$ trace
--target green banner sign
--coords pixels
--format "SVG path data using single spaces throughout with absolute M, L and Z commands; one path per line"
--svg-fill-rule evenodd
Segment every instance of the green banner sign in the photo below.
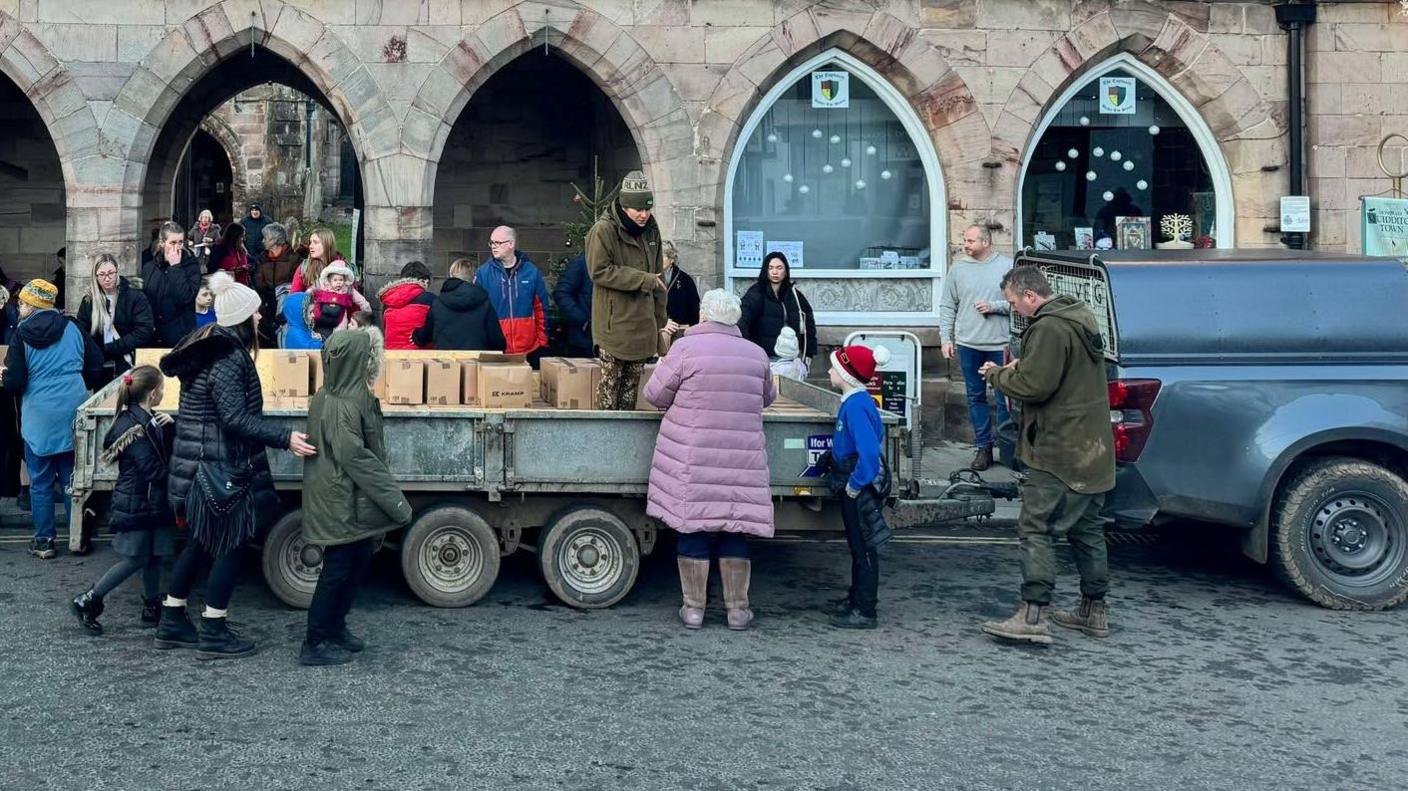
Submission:
M 1396 256 L 1408 262 L 1408 199 L 1379 197 L 1362 197 L 1361 202 L 1361 216 L 1363 251 L 1366 255 Z

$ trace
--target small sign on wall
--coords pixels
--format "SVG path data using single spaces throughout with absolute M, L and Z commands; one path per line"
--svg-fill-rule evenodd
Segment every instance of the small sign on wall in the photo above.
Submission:
M 847 108 L 849 104 L 849 73 L 842 71 L 817 71 L 812 73 L 812 107 L 820 109 Z
M 1280 201 L 1280 212 L 1281 216 L 1280 229 L 1283 233 L 1296 232 L 1308 233 L 1311 229 L 1311 209 L 1309 196 L 1281 196 Z
M 1099 81 L 1099 113 L 1104 114 L 1134 114 L 1136 110 L 1136 79 L 1131 77 L 1101 77 Z

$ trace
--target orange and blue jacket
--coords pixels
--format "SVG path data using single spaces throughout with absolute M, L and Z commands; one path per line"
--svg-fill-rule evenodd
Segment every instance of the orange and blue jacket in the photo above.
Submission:
M 492 306 L 499 320 L 509 354 L 527 354 L 548 346 L 547 323 L 548 294 L 544 278 L 534 263 L 520 253 L 516 253 L 518 263 L 508 271 L 495 258 L 483 263 L 476 271 L 475 282 L 487 291 Z

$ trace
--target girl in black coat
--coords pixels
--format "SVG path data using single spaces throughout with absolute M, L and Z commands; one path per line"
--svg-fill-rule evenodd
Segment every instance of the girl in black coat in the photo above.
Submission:
M 92 385 L 97 388 L 115 379 L 118 373 L 128 370 L 135 362 L 135 351 L 149 345 L 156 336 L 155 322 L 146 293 L 131 287 L 127 280 L 119 275 L 117 262 L 110 254 L 101 254 L 95 260 L 90 294 L 84 296 L 76 316 L 79 325 L 103 351 L 104 362 L 102 378 Z
M 240 567 L 242 547 L 254 536 L 258 514 L 271 514 L 278 507 L 265 448 L 286 448 L 303 457 L 314 453 L 303 432 L 290 432 L 263 416 L 263 395 L 252 355 L 257 351 L 257 327 L 260 298 L 253 290 L 236 282 L 227 272 L 218 272 L 209 278 L 218 321 L 190 334 L 160 362 L 163 373 L 180 379 L 181 391 L 170 470 L 168 500 L 179 522 L 191 523 L 190 540 L 175 562 L 155 641 L 157 648 L 197 648 L 197 659 L 248 656 L 256 646 L 228 630 L 226 613 Z M 207 518 L 187 507 L 200 502 L 193 495 L 198 470 L 205 462 L 218 474 L 231 473 L 247 480 L 248 492 L 225 518 Z M 186 602 L 197 575 L 209 563 L 211 568 L 199 633 L 187 617 Z
M 112 494 L 110 518 L 114 550 L 123 558 L 106 572 L 95 585 L 72 600 L 71 609 L 85 629 L 95 636 L 104 631 L 97 618 L 104 611 L 104 599 L 109 593 L 139 570 L 143 572 L 143 594 L 140 620 L 143 626 L 155 626 L 159 615 L 159 588 L 162 559 L 174 553 L 174 524 L 167 499 L 167 475 L 173 435 L 171 416 L 154 411 L 162 399 L 164 378 L 156 367 L 144 364 L 124 374 L 118 393 L 116 418 L 103 443 L 102 461 L 118 466 L 118 477 Z
M 791 327 L 797 334 L 801 359 L 810 366 L 810 360 L 817 352 L 818 347 L 814 312 L 808 300 L 790 279 L 790 267 L 786 257 L 780 251 L 767 254 L 756 283 L 746 292 L 742 300 L 742 314 L 738 326 L 744 337 L 758 345 L 774 360 L 779 358 L 775 346 L 783 326 Z

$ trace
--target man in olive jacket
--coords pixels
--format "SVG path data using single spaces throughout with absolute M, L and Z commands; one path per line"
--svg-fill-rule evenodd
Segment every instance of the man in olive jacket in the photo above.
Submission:
M 412 510 L 387 467 L 381 407 L 370 388 L 381 366 L 384 346 L 379 332 L 374 328 L 335 331 L 323 349 L 324 383 L 309 403 L 307 435 L 318 438 L 320 453 L 304 461 L 302 526 L 307 543 L 324 547 L 323 564 L 308 615 L 307 635 L 298 660 L 305 665 L 343 664 L 366 645 L 347 630 L 346 623 L 358 581 L 369 566 L 378 536 L 411 522 Z
M 1068 296 L 1055 296 L 1042 271 L 1032 265 L 1012 269 L 1001 281 L 1003 294 L 1014 310 L 1031 321 L 1022 336 L 1021 358 L 1003 367 L 989 362 L 980 369 L 989 384 L 1022 403 L 1018 456 L 1031 470 L 1021 489 L 1022 508 L 1018 526 L 1023 578 L 1021 607 L 1007 620 L 984 623 L 983 631 L 996 637 L 1022 642 L 1051 643 L 1048 621 L 1098 637 L 1108 636 L 1108 566 L 1102 510 L 1106 493 L 1115 487 L 1115 461 L 1103 351 L 1105 347 L 1094 316 L 1085 303 Z M 1048 612 L 1055 580 L 1055 562 L 1051 540 L 1066 535 L 1074 553 L 1081 580 L 1081 603 L 1074 612 Z
M 638 170 L 627 173 L 613 207 L 592 226 L 584 240 L 588 271 L 593 284 L 591 330 L 602 360 L 602 377 L 595 396 L 597 409 L 624 410 L 634 409 L 639 381 L 645 362 L 658 353 L 661 331 L 666 321 L 667 292 L 662 278 L 663 268 L 660 231 L 652 215 L 653 196 L 644 173 Z

